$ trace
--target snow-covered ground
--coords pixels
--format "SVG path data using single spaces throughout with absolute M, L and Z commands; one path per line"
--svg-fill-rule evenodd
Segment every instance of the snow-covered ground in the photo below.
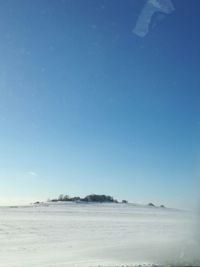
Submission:
M 169 209 L 139 206 L 131 204 L 88 204 L 67 203 L 63 204 L 51 204 L 47 206 L 1 207 L 0 208 L 0 266 L 5 267 L 71 267 L 76 266 L 80 267 L 84 266 L 118 266 L 145 263 L 180 263 L 185 264 L 189 262 L 193 262 L 200 259 L 200 248 L 196 228 L 196 218 L 192 213 Z

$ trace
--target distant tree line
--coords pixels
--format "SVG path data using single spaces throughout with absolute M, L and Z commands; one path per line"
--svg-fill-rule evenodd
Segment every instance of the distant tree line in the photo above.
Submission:
M 127 200 L 123 200 L 120 202 L 112 197 L 112 196 L 102 194 L 102 195 L 95 194 L 91 194 L 86 196 L 82 198 L 78 196 L 72 197 L 71 197 L 68 195 L 61 194 L 58 198 L 52 199 L 48 199 L 47 202 L 83 202 L 88 203 L 92 202 L 97 203 L 118 203 L 127 204 L 128 202 Z M 157 206 L 151 202 L 147 205 L 150 207 L 155 207 L 165 208 L 165 206 L 163 205 Z M 44 202 L 40 202 L 38 201 L 34 203 L 32 204 L 44 204 Z
M 52 202 L 64 201 L 65 202 L 84 202 L 88 203 L 88 202 L 105 203 L 119 203 L 118 200 L 114 199 L 112 196 L 106 195 L 91 194 L 84 197 L 85 198 L 77 197 L 71 197 L 68 195 L 64 195 L 62 194 L 56 199 L 49 200 Z M 123 200 L 122 203 L 128 203 L 128 201 L 127 200 Z
M 118 203 L 127 204 L 128 202 L 127 200 L 123 200 L 120 202 L 112 197 L 112 196 L 101 194 L 103 195 L 95 194 L 91 194 L 86 196 L 82 198 L 78 196 L 72 197 L 71 197 L 68 195 L 60 194 L 58 198 L 50 199 L 47 200 L 47 202 L 83 202 L 88 203 L 92 202 L 99 203 Z M 157 206 L 151 202 L 147 204 L 150 207 L 155 207 L 165 208 L 165 206 L 163 205 Z M 44 202 L 40 202 L 38 201 L 33 204 L 41 204 Z

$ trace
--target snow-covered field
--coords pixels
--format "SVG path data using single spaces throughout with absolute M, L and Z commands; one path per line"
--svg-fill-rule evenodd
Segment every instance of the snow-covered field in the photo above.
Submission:
M 64 204 L 52 204 L 48 206 L 0 207 L 0 266 L 5 267 L 38 267 L 109 266 L 115 266 L 130 265 L 144 263 L 192 263 L 200 259 L 200 250 L 196 228 L 195 216 L 188 212 L 168 209 L 139 206 L 131 204 L 88 204 L 66 203 Z

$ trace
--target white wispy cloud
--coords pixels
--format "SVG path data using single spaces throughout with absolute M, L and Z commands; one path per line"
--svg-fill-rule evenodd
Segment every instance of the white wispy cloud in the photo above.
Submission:
M 38 175 L 39 174 L 34 171 L 28 171 L 28 173 L 29 175 L 37 177 Z

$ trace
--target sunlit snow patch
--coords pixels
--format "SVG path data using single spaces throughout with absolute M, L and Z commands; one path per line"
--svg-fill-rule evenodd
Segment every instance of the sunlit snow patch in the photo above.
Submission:
M 159 12 L 166 14 L 170 14 L 174 11 L 174 7 L 172 1 L 170 0 L 147 0 L 147 1 L 139 16 L 138 20 L 137 20 L 135 28 L 133 29 L 133 33 L 141 37 L 145 37 L 149 30 L 149 26 L 153 17 L 154 13 Z

